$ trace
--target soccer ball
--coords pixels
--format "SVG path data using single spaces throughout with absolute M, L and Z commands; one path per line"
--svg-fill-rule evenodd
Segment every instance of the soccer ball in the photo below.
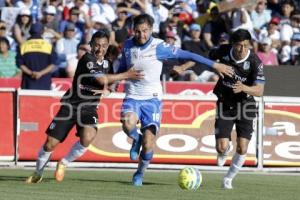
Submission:
M 180 170 L 178 179 L 178 183 L 181 189 L 188 190 L 195 190 L 199 188 L 202 182 L 202 176 L 200 171 L 192 167 L 187 167 Z

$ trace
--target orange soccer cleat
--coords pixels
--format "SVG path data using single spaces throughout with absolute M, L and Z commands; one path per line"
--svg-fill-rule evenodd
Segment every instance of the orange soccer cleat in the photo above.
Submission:
M 55 176 L 56 181 L 60 182 L 63 181 L 65 174 L 66 164 L 65 166 L 62 162 L 58 162 L 56 168 L 54 176 Z

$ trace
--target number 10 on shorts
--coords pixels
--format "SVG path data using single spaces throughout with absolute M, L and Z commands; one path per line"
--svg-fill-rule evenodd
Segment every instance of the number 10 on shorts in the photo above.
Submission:
M 158 122 L 160 121 L 160 114 L 158 113 L 152 113 L 152 115 L 153 121 Z

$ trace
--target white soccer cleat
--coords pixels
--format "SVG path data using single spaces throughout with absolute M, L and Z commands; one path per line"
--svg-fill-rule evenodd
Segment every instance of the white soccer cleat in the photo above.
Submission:
M 231 179 L 224 177 L 222 183 L 222 188 L 225 189 L 233 189 L 232 184 L 232 179 Z
M 224 166 L 225 162 L 226 164 L 227 157 L 229 153 L 232 149 L 233 147 L 231 143 L 230 142 L 227 148 L 224 153 L 220 154 L 221 153 L 218 153 L 217 158 L 217 165 L 220 166 Z
M 217 165 L 220 166 L 224 166 L 224 164 L 225 164 L 227 159 L 227 155 L 223 154 L 218 154 L 217 157 Z

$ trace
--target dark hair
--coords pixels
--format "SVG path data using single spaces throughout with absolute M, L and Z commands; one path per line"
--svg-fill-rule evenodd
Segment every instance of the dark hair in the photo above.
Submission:
M 287 4 L 293 7 L 295 7 L 294 1 L 292 0 L 283 0 L 281 3 L 281 5 Z
M 246 40 L 252 41 L 251 40 L 252 38 L 250 33 L 248 33 L 250 32 L 244 29 L 239 29 L 237 30 L 231 34 L 230 39 L 230 43 L 232 44 Z
M 138 25 L 146 23 L 151 27 L 153 27 L 154 20 L 150 15 L 146 14 L 142 14 L 137 16 L 134 18 L 134 27 L 136 27 Z
M 4 37 L 0 37 L 0 43 L 4 42 L 5 43 L 7 44 L 8 48 L 9 49 L 10 49 L 10 45 L 8 39 Z
M 122 2 L 123 3 L 118 3 L 117 6 L 117 8 L 121 8 L 126 7 L 127 9 L 127 4 Z
M 74 13 L 75 10 L 76 14 L 80 15 L 78 14 L 80 14 L 80 9 L 78 7 L 74 6 L 75 7 L 72 7 L 69 11 L 70 16 L 73 12 Z
M 98 31 L 94 33 L 91 39 L 90 44 L 94 42 L 96 38 L 107 38 L 108 42 L 110 38 L 110 31 L 108 29 L 102 28 L 104 29 L 99 29 Z
M 22 18 L 21 20 L 22 16 L 23 15 L 18 15 L 16 19 L 16 25 L 17 23 L 20 27 L 22 24 Z M 33 20 L 31 15 L 29 15 L 29 20 L 28 24 L 25 25 L 26 28 L 29 28 L 32 24 L 32 22 Z

